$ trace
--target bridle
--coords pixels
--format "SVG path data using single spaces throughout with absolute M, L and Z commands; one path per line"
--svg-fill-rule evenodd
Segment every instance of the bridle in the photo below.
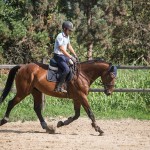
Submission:
M 101 84 L 99 84 L 105 88 L 107 88 L 109 86 L 115 87 L 115 84 L 106 84 L 101 81 Z
M 105 88 L 109 86 L 115 87 L 115 84 L 108 84 L 101 81 L 101 84 L 99 84 Z M 115 76 L 114 78 L 116 78 Z M 108 77 L 107 76 L 107 78 L 108 78 Z
M 111 64 L 109 64 L 109 68 L 106 74 L 107 75 L 110 73 L 112 73 L 114 77 L 115 79 L 117 74 L 115 69 L 117 69 L 115 66 L 111 66 L 113 65 Z M 115 87 L 115 84 L 105 84 L 105 83 L 101 81 L 101 84 L 99 84 L 105 88 L 105 89 L 109 86 Z M 112 67 L 114 67 L 116 68 L 112 71 L 111 70 Z M 108 76 L 107 77 L 108 79 Z

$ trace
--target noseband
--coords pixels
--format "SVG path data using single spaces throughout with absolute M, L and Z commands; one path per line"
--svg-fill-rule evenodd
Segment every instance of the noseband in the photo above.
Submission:
M 115 84 L 106 84 L 102 82 L 101 83 L 100 85 L 104 87 L 105 89 L 108 85 L 109 86 L 115 87 Z

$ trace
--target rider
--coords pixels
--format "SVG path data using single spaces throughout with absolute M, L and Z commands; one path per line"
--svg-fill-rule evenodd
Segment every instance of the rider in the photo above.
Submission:
M 70 34 L 73 30 L 73 24 L 69 21 L 65 21 L 64 23 L 63 21 L 62 27 L 63 31 L 57 35 L 56 40 L 55 38 L 54 53 L 54 59 L 57 61 L 58 65 L 62 70 L 62 74 L 60 78 L 59 82 L 55 90 L 55 91 L 59 92 L 63 92 L 65 93 L 67 92 L 62 86 L 65 81 L 66 77 L 68 74 L 70 70 L 68 64 L 68 63 L 71 59 L 74 62 L 76 62 L 77 55 L 76 54 L 70 43 L 70 39 L 69 36 Z M 68 48 L 70 51 L 73 55 L 73 56 L 68 53 L 67 50 Z

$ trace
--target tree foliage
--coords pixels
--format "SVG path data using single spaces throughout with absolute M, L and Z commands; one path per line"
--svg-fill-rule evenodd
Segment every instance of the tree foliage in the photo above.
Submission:
M 26 63 L 40 61 L 44 57 L 49 57 L 53 50 L 54 41 L 57 33 L 61 31 L 61 25 L 63 21 L 67 19 L 72 21 L 75 26 L 75 32 L 72 34 L 71 41 L 81 60 L 91 59 L 94 57 L 102 57 L 109 61 L 112 61 L 116 63 L 122 63 L 126 64 L 129 63 L 134 64 L 138 63 L 149 64 L 150 62 L 150 12 L 149 10 L 150 4 L 148 0 L 113 0 L 115 1 L 107 0 L 38 0 L 0 0 L 0 63 Z

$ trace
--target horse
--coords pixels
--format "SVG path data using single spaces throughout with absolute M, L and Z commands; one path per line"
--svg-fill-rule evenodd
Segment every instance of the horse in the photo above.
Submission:
M 117 73 L 117 68 L 110 63 L 97 59 L 92 60 L 83 62 L 77 64 L 77 72 L 71 81 L 68 82 L 67 87 L 67 93 L 56 92 L 55 89 L 57 83 L 47 81 L 46 77 L 48 68 L 48 64 L 36 63 L 32 63 L 20 65 L 17 65 L 10 70 L 5 87 L 0 98 L 0 105 L 4 101 L 11 89 L 14 79 L 16 86 L 16 94 L 13 99 L 9 101 L 6 112 L 4 116 L 0 121 L 0 126 L 5 125 L 9 120 L 9 116 L 11 111 L 14 107 L 16 105 L 27 96 L 30 94 L 32 94 L 34 101 L 34 110 L 41 124 L 42 128 L 46 130 L 46 131 L 50 130 L 46 122 L 43 117 L 41 112 L 42 106 L 42 93 L 50 96 L 62 98 L 68 98 L 73 100 L 75 114 L 71 117 L 64 121 L 60 121 L 56 124 L 58 128 L 63 126 L 68 125 L 72 122 L 78 119 L 80 115 L 80 110 L 81 106 L 83 107 L 91 121 L 92 121 L 91 125 L 99 135 L 103 135 L 104 132 L 101 129 L 97 124 L 95 117 L 88 102 L 87 96 L 89 92 L 91 84 L 99 77 L 101 77 L 101 83 L 104 87 L 104 92 L 107 96 L 112 94 L 114 89 L 115 81 Z

